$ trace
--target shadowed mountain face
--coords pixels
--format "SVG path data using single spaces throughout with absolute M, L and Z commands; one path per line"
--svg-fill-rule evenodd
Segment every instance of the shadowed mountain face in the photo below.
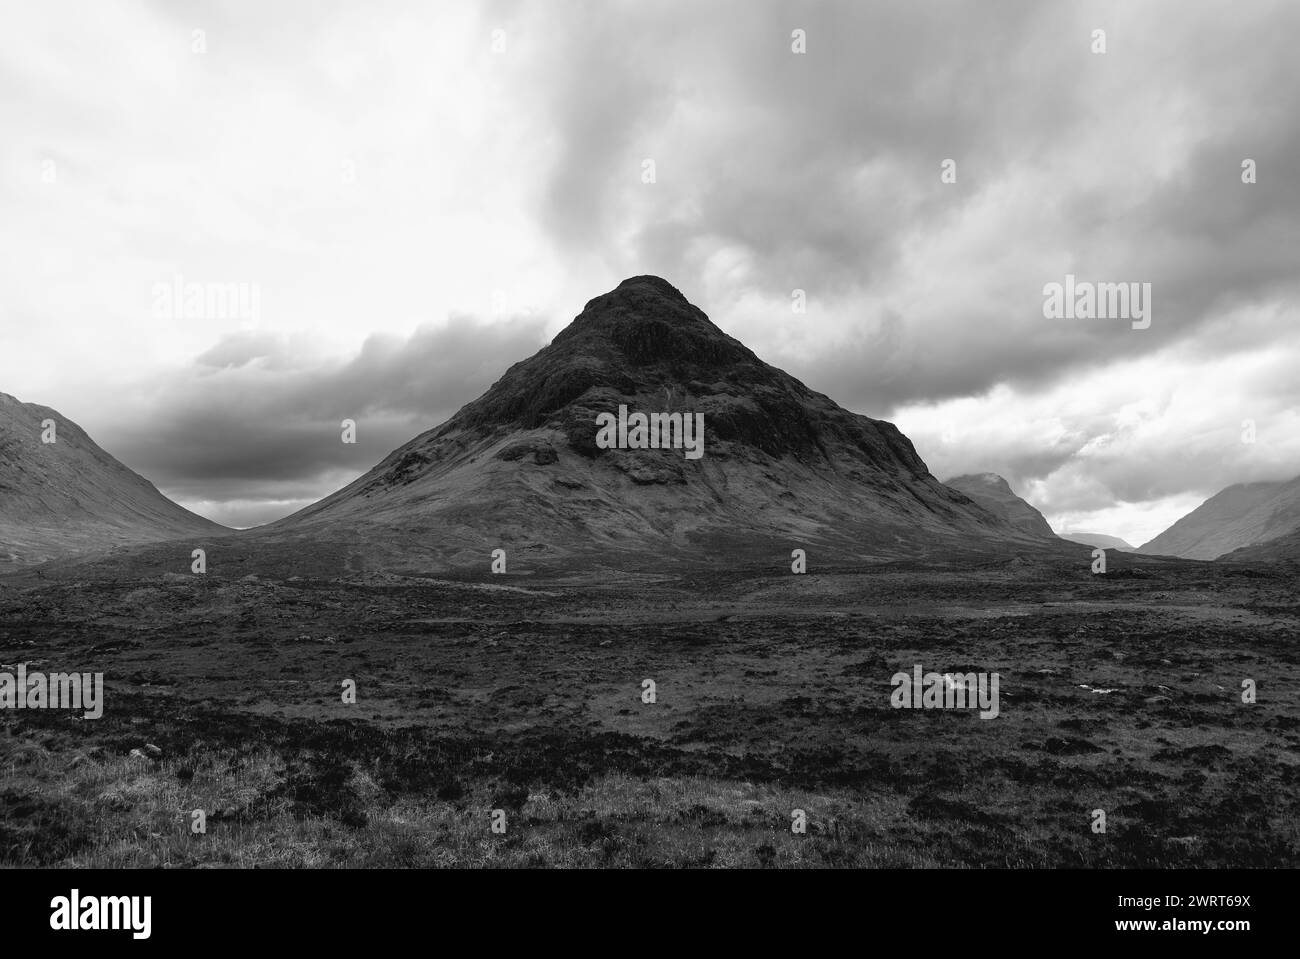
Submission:
M 1263 544 L 1300 530 L 1300 477 L 1286 482 L 1263 482 L 1230 486 L 1214 496 L 1175 523 L 1170 528 L 1139 548 L 1140 553 L 1211 560 L 1240 548 Z
M 1107 549 L 1115 549 L 1128 552 L 1133 552 L 1137 549 L 1121 538 L 1102 534 L 1083 532 L 1078 533 L 1058 534 L 1060 538 L 1070 542 Z
M 1005 520 L 1023 533 L 1040 538 L 1055 539 L 1055 534 L 1046 520 L 1039 511 L 1013 492 L 1006 480 L 999 475 L 991 473 L 963 475 L 946 480 L 945 485 L 961 492 Z
M 77 425 L 48 407 L 25 403 L 0 392 L 0 573 L 53 558 L 119 546 L 191 536 L 209 536 L 231 531 L 194 514 L 163 496 L 153 485 L 105 452 Z M 49 420 L 55 423 L 54 443 L 42 443 L 43 422 Z
M 428 553 L 443 561 L 484 563 L 495 547 L 540 559 L 614 553 L 701 554 L 725 560 L 727 546 L 784 548 L 832 545 L 839 557 L 919 555 L 934 546 L 981 548 L 991 542 L 1032 543 L 1036 537 L 941 484 L 930 474 L 910 443 L 893 425 L 848 412 L 760 358 L 722 331 L 665 280 L 642 275 L 589 302 L 579 316 L 538 354 L 509 368 L 489 390 L 442 425 L 408 442 L 351 485 L 257 534 L 283 538 L 344 532 L 358 555 Z M 621 405 L 631 413 L 703 414 L 703 456 L 688 459 L 683 449 L 606 449 L 597 444 L 597 417 L 618 412 Z

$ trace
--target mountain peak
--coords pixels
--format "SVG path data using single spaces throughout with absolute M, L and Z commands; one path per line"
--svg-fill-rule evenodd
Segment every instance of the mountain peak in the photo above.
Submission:
M 960 489 L 965 486 L 980 485 L 1013 495 L 1014 493 L 1006 479 L 998 474 L 989 472 L 974 474 L 965 474 L 946 480 L 945 485 Z
M 616 286 L 615 291 L 637 287 L 644 287 L 652 289 L 661 294 L 684 302 L 688 302 L 685 296 L 667 280 L 659 276 L 648 274 L 643 274 L 624 279 Z
M 791 458 L 811 466 L 915 478 L 929 474 L 911 444 L 894 426 L 846 411 L 783 371 L 764 362 L 740 342 L 722 331 L 664 279 L 639 275 L 587 303 L 582 312 L 543 350 L 510 368 L 483 396 L 466 406 L 430 437 L 509 429 L 558 431 L 573 451 L 593 459 L 605 455 L 595 447 L 596 416 L 627 406 L 628 410 L 700 413 L 707 418 L 711 456 L 750 458 L 752 454 Z
M 616 288 L 587 302 L 581 313 L 540 352 L 512 366 L 482 397 L 462 409 L 445 428 L 520 427 L 530 429 L 549 424 L 572 434 L 591 433 L 594 413 L 624 404 L 660 409 L 708 394 L 723 394 L 737 401 L 769 387 L 782 395 L 795 387 L 802 396 L 809 392 L 790 377 L 763 363 L 741 343 L 723 332 L 666 280 L 653 276 L 636 276 L 623 281 Z M 573 445 L 592 453 L 590 438 Z
M 697 308 L 669 281 L 655 275 L 640 275 L 625 279 L 613 289 L 588 301 L 574 323 L 593 316 L 646 314 L 653 315 L 665 320 L 692 321 L 707 320 L 706 316 Z
M 332 521 L 371 522 L 431 531 L 479 551 L 492 542 L 524 544 L 539 551 L 580 552 L 615 543 L 650 551 L 747 536 L 834 540 L 879 554 L 919 547 L 920 542 L 985 537 L 1023 539 L 1027 532 L 936 481 L 909 441 L 892 424 L 850 412 L 759 357 L 716 325 L 664 278 L 637 275 L 587 302 L 579 315 L 540 352 L 511 366 L 487 391 L 443 424 L 416 437 L 345 489 L 277 524 L 276 530 Z M 701 422 L 701 458 L 686 459 L 678 446 L 598 443 L 599 418 L 630 413 Z
M 583 310 L 553 341 L 552 346 L 584 350 L 600 360 L 605 358 L 636 367 L 668 364 L 670 374 L 683 375 L 702 366 L 719 366 L 745 359 L 754 359 L 753 354 L 714 325 L 703 311 L 689 302 L 679 290 L 660 277 L 645 275 L 627 278 L 614 289 L 587 302 Z M 689 371 L 681 364 L 689 360 Z

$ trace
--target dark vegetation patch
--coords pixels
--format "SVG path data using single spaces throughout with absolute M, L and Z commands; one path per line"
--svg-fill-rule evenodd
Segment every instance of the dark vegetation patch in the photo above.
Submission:
M 95 838 L 85 826 L 83 819 L 70 804 L 51 801 L 10 789 L 0 790 L 0 864 L 19 867 L 44 866 L 58 862 L 90 846 Z

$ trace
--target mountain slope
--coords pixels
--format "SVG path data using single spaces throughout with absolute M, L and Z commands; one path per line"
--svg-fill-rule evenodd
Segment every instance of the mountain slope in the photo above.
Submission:
M 194 514 L 163 496 L 153 485 L 105 452 L 77 425 L 48 407 L 23 403 L 8 394 L 0 393 L 0 572 L 58 557 L 116 546 L 190 536 L 208 536 L 231 531 Z M 56 443 L 42 443 L 42 421 L 54 420 Z
M 1300 562 L 1300 529 L 1250 546 L 1240 548 L 1220 556 L 1218 560 L 1224 562 L 1262 562 L 1273 563 L 1286 561 L 1293 562 Z
M 349 486 L 258 533 L 272 537 L 346 535 L 360 556 L 432 554 L 447 562 L 483 562 L 497 546 L 539 557 L 579 557 L 605 551 L 666 554 L 695 551 L 725 561 L 727 549 L 762 544 L 774 550 L 829 543 L 847 555 L 915 555 L 930 548 L 975 548 L 979 540 L 1035 542 L 1038 538 L 936 481 L 907 439 L 893 425 L 848 412 L 757 356 L 722 331 L 665 280 L 642 275 L 591 301 L 548 347 L 509 368 L 497 383 L 442 425 L 411 440 Z M 597 442 L 597 416 L 616 413 L 622 404 L 631 412 L 702 413 L 706 429 L 702 458 L 689 460 L 682 449 L 601 449 Z
M 1286 482 L 1260 482 L 1230 486 L 1214 496 L 1140 548 L 1137 552 L 1206 560 L 1211 560 L 1237 549 L 1267 542 L 1300 529 L 1300 477 Z
M 1054 539 L 1055 535 L 1049 524 L 1039 511 L 1015 493 L 1004 478 L 994 473 L 960 475 L 945 481 L 945 485 L 961 492 L 996 514 L 1003 517 L 1016 528 L 1029 535 L 1041 538 Z

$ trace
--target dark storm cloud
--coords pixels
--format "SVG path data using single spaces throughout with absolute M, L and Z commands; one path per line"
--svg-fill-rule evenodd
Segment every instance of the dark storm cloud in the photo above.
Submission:
M 1198 2 L 1122 12 L 1111 4 L 1049 5 L 1038 3 L 794 4 L 772 2 L 618 8 L 618 17 L 566 6 L 533 23 L 538 98 L 560 144 L 541 213 L 556 240 L 610 260 L 617 273 L 659 272 L 686 288 L 705 285 L 705 253 L 723 246 L 744 253 L 747 279 L 776 299 L 802 287 L 865 334 L 848 333 L 804 363 L 806 376 L 848 403 L 883 410 L 905 402 L 976 394 L 999 382 L 1039 389 L 1087 367 L 1167 347 L 1236 305 L 1296 296 L 1293 249 L 1300 230 L 1300 184 L 1282 172 L 1295 164 L 1300 126 L 1286 92 L 1300 88 L 1300 66 L 1288 47 L 1300 22 L 1300 8 L 1249 4 L 1233 9 Z M 1008 254 L 1059 251 L 1060 270 L 1025 261 L 960 265 L 931 281 L 964 292 L 963 307 L 943 317 L 924 313 L 925 302 L 890 307 L 904 331 L 897 349 L 883 354 L 875 348 L 883 315 L 859 301 L 891 292 L 908 242 L 948 231 L 993 188 L 1013 192 L 1019 182 L 1040 193 L 1039 209 L 1000 232 Z M 1048 324 L 1041 316 L 1043 286 L 1069 271 L 1082 279 L 1151 281 L 1158 313 L 1154 327 L 1138 338 L 1107 324 Z M 1260 183 L 1243 187 L 1239 163 L 1248 156 L 1260 162 Z M 957 159 L 960 188 L 939 185 L 939 163 Z M 637 178 L 642 157 L 656 159 L 658 182 L 647 188 Z M 1090 53 L 1090 31 L 1108 27 L 1108 53 Z M 807 30 L 808 53 L 791 55 L 790 30 Z
M 1059 108 L 1070 104 L 1068 84 L 1037 81 L 1033 95 L 1003 86 L 1010 69 L 992 70 L 991 56 L 1022 47 L 1034 18 L 1031 2 L 1002 4 L 993 12 L 958 3 L 886 6 L 862 4 L 787 4 L 769 3 L 620 7 L 620 16 L 588 16 L 589 8 L 562 8 L 551 25 L 539 94 L 563 146 L 550 174 L 544 216 L 554 235 L 566 242 L 607 249 L 628 190 L 639 189 L 640 160 L 654 158 L 660 169 L 654 190 L 668 198 L 659 212 L 684 199 L 685 214 L 657 213 L 637 224 L 634 258 L 638 267 L 681 278 L 699 275 L 690 242 L 701 235 L 743 244 L 756 255 L 762 275 L 789 275 L 824 292 L 861 284 L 889 262 L 901 223 L 947 215 L 951 203 L 934 188 L 940 159 L 970 153 L 969 144 L 984 141 L 980 168 L 1003 152 L 989 125 L 1000 109 L 1015 114 L 1017 143 L 1027 148 L 1062 125 Z M 791 31 L 806 30 L 810 53 L 791 55 Z M 696 127 L 676 113 L 700 117 Z
M 528 318 L 489 324 L 467 316 L 454 316 L 444 328 L 421 328 L 408 338 L 375 335 L 367 338 L 356 356 L 343 363 L 322 367 L 311 361 L 295 367 L 293 339 L 278 335 L 249 332 L 226 336 L 196 359 L 194 368 L 145 400 L 151 415 L 122 421 L 131 427 L 108 432 L 99 441 L 122 460 L 180 498 L 211 501 L 314 498 L 332 491 L 324 478 L 360 475 L 398 446 L 447 419 L 457 408 L 481 394 L 504 371 L 503 357 L 524 358 L 542 346 L 542 321 Z M 356 420 L 357 443 L 343 444 L 340 423 L 345 419 Z
M 797 12 L 770 3 L 756 16 L 746 9 L 712 23 L 715 49 L 730 76 L 715 68 L 710 78 L 749 122 L 735 126 L 723 120 L 727 136 L 704 140 L 705 157 L 693 158 L 680 183 L 665 175 L 664 192 L 689 191 L 694 201 L 691 214 L 646 224 L 636 253 L 687 275 L 700 267 L 689 256 L 693 234 L 707 234 L 742 245 L 755 256 L 755 273 L 833 295 L 877 282 L 893 264 L 904 232 L 952 215 L 951 199 L 937 185 L 940 160 L 974 158 L 964 175 L 978 177 L 982 168 L 998 168 L 1004 148 L 1015 142 L 1030 150 L 1036 137 L 1049 135 L 1061 122 L 1044 90 L 1030 103 L 1019 90 L 1000 90 L 1025 108 L 1016 113 L 1015 137 L 1002 140 L 988 135 L 995 113 L 989 52 L 1021 48 L 1033 21 L 1028 4 L 1004 4 L 991 16 L 969 4 L 874 6 L 864 4 L 809 7 Z M 809 53 L 792 55 L 789 26 L 807 30 Z M 1049 81 L 1062 103 L 1069 103 L 1068 89 Z

